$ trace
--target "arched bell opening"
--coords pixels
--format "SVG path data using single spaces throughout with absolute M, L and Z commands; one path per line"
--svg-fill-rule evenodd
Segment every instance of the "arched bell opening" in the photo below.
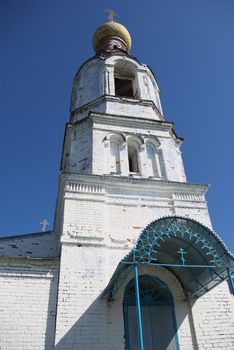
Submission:
M 115 95 L 120 97 L 133 98 L 139 98 L 139 87 L 137 73 L 136 69 L 131 64 L 127 63 L 124 61 L 120 61 L 115 64 L 114 69 L 114 77 Z
M 139 159 L 139 148 L 137 143 L 133 141 L 132 141 L 128 143 L 128 154 L 129 172 L 132 173 L 138 173 L 140 172 Z
M 122 134 L 114 133 L 110 133 L 103 139 L 103 143 L 105 151 L 105 169 L 106 173 L 111 174 L 120 174 L 121 172 L 121 148 L 126 140 Z
M 148 162 L 149 168 L 149 172 L 151 176 L 155 176 L 159 177 L 159 163 L 157 158 L 157 154 L 153 145 L 149 143 L 146 145 L 147 155 Z
M 142 169 L 141 170 L 140 157 L 140 148 L 143 142 L 141 138 L 134 136 L 127 136 L 127 146 L 128 162 L 129 174 L 140 174 Z

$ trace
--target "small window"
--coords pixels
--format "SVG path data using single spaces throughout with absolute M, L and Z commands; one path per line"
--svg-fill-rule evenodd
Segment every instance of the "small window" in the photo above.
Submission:
M 136 145 L 131 144 L 129 145 L 128 146 L 128 154 L 129 168 L 129 172 L 138 173 L 139 173 L 139 169 L 138 154 L 138 150 Z
M 128 79 L 120 79 L 116 77 L 115 78 L 115 92 L 116 96 L 128 97 L 133 98 L 133 91 L 132 80 Z

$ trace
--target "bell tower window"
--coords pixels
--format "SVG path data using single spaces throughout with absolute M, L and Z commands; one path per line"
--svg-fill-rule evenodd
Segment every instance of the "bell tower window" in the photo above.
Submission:
M 120 78 L 115 77 L 115 95 L 118 96 L 134 98 L 133 91 L 132 80 L 128 79 Z
M 128 153 L 129 171 L 131 173 L 139 173 L 139 165 L 138 152 L 138 148 L 136 144 L 134 143 L 130 143 L 128 146 Z
M 116 140 L 111 140 L 110 146 L 110 150 L 111 172 L 116 173 L 120 173 L 120 146 L 118 141 Z
M 158 155 L 156 154 L 154 146 L 150 144 L 147 144 L 146 146 L 148 162 L 149 162 L 149 173 L 153 176 L 159 176 L 158 161 Z
M 137 72 L 135 68 L 131 64 L 127 63 L 124 61 L 120 61 L 115 64 L 114 69 L 114 77 L 115 95 L 120 97 L 135 98 L 139 98 L 139 92 Z

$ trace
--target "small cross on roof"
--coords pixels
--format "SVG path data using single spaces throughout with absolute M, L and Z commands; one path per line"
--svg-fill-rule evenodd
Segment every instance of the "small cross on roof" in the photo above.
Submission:
M 45 219 L 39 223 L 41 224 L 39 225 L 42 225 L 41 229 L 43 233 L 44 232 L 46 231 L 46 226 L 48 226 L 50 224 L 47 219 Z

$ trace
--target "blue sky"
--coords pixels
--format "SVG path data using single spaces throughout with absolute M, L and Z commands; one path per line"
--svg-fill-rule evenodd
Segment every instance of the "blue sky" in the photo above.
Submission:
M 40 0 L 8 0 L 0 3 L 1 49 L 1 166 L 0 178 L 2 187 L 1 192 L 1 215 L 0 236 L 40 231 L 39 222 L 46 217 L 53 226 L 61 152 L 65 122 L 69 120 L 69 103 L 73 76 L 83 62 L 94 54 L 91 45 L 92 36 L 95 29 L 107 19 L 102 9 L 113 8 L 119 13 L 119 21 L 127 27 L 131 34 L 133 43 L 131 53 L 141 61 L 149 65 L 155 73 L 160 87 L 165 119 L 169 121 L 174 121 L 177 134 L 185 138 L 182 150 L 186 172 L 189 182 L 212 184 L 207 196 L 211 218 L 214 229 L 222 238 L 230 250 L 234 251 L 234 236 L 232 219 L 234 215 L 233 206 L 234 191 L 233 186 L 234 161 L 233 152 L 234 105 L 233 101 L 234 83 L 234 0 L 147 0 L 143 1 L 121 0 L 115 1 L 101 0 L 71 1 Z

